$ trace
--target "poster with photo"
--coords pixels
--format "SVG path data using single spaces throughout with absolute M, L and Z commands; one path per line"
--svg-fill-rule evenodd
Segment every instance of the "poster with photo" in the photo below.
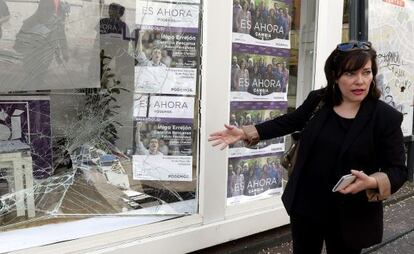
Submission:
M 230 124 L 239 127 L 246 125 L 255 125 L 269 120 L 286 113 L 287 111 L 287 102 L 231 102 L 230 107 Z M 284 151 L 285 146 L 284 141 L 284 137 L 280 137 L 272 139 L 260 141 L 256 146 L 246 147 L 243 141 L 236 142 L 235 144 L 229 146 L 229 157 L 236 157 L 279 152 Z
M 8 10 L 11 14 L 9 20 L 2 25 L 2 33 L 0 37 L 0 92 L 69 89 L 100 87 L 99 66 L 99 39 L 97 27 L 99 23 L 99 5 L 94 1 L 64 0 L 66 1 L 7 1 Z
M 377 1 L 369 0 L 370 9 L 369 14 L 369 38 L 377 52 L 378 71 L 377 78 L 377 86 L 382 90 L 382 95 L 381 99 L 402 113 L 404 118 L 401 126 L 404 136 L 409 136 L 413 134 L 413 107 L 414 89 L 413 85 L 414 75 L 414 64 L 412 60 L 414 57 L 414 50 L 412 46 L 412 31 L 414 24 L 414 3 L 411 1 Z
M 194 97 L 147 95 L 135 94 L 134 103 L 134 127 L 133 172 L 135 180 L 183 181 L 192 181 L 192 164 L 193 160 L 192 151 L 193 131 L 194 105 L 195 101 Z
M 281 48 L 290 48 L 290 35 L 292 19 L 292 0 L 233 0 L 233 24 L 232 28 L 233 34 L 233 42 L 247 44 Z
M 280 49 L 243 44 L 233 43 L 232 50 L 231 79 L 231 101 L 287 101 L 287 94 L 289 75 L 289 50 L 285 49 Z
M 136 118 L 134 123 L 133 179 L 138 180 L 180 181 L 192 181 L 192 152 L 193 128 L 192 119 L 175 119 L 175 122 L 170 119 L 150 118 Z
M 160 62 L 167 67 L 176 68 L 197 68 L 197 46 L 199 39 L 198 30 L 192 29 L 167 27 L 147 26 L 139 26 L 133 30 L 132 34 L 134 42 L 141 43 L 141 52 L 135 52 L 137 56 L 137 66 L 145 66 L 149 64 L 143 59 L 138 58 L 140 53 L 144 53 L 145 59 L 151 59 L 154 53 L 154 49 L 160 49 L 161 53 L 161 57 Z M 134 48 L 139 50 L 139 46 Z
M 196 90 L 197 72 L 198 62 L 199 26 L 199 3 L 194 4 L 174 2 L 159 2 L 137 1 L 137 7 L 136 26 L 132 34 L 134 47 L 135 69 L 135 92 L 140 93 L 152 93 L 186 95 L 196 95 Z
M 9 148 L 12 152 L 14 148 L 7 144 L 19 142 L 27 145 L 32 157 L 33 169 L 33 173 L 34 177 L 39 179 L 48 177 L 53 173 L 52 160 L 51 127 L 50 120 L 50 99 L 46 96 L 32 96 L 28 97 L 22 96 L 0 96 L 0 144 L 6 153 Z
M 276 194 L 280 194 L 282 191 L 282 167 L 280 164 L 279 159 L 282 153 L 276 153 L 274 154 L 268 154 L 259 156 L 241 157 L 229 159 L 228 167 L 227 196 L 227 204 L 232 205 L 270 197 Z

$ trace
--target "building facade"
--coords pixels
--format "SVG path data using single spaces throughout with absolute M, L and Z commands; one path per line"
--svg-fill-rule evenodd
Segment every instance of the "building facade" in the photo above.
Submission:
M 325 86 L 324 60 L 343 38 L 348 1 L 254 0 L 213 1 L 191 0 L 167 1 L 126 0 L 102 1 L 66 0 L 0 1 L 0 17 L 2 29 L 0 44 L 0 171 L 2 245 L 0 252 L 23 253 L 178 253 L 186 253 L 226 242 L 288 224 L 289 220 L 280 198 L 287 178 L 278 161 L 290 140 L 283 138 L 264 142 L 253 148 L 238 144 L 222 151 L 208 143 L 209 134 L 222 129 L 224 124 L 242 125 L 260 122 L 292 110 L 301 103 L 309 91 Z

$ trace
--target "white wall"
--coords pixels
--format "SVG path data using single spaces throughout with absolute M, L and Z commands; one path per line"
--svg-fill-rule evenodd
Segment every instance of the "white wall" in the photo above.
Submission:
M 324 65 L 326 60 L 329 55 L 336 47 L 336 45 L 340 43 L 342 38 L 342 26 L 343 8 L 344 0 L 318 0 L 319 4 L 317 6 L 318 13 L 317 14 L 317 29 L 316 40 L 315 63 L 314 90 L 326 86 L 326 80 L 324 72 Z

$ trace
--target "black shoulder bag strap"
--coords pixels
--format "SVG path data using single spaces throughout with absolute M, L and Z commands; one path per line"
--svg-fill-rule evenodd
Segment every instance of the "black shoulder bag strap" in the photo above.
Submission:
M 295 164 L 299 148 L 300 140 L 300 133 L 302 132 L 296 132 L 291 134 L 292 139 L 290 148 L 282 155 L 281 160 L 281 164 L 288 172 L 288 177 L 292 174 Z M 318 104 L 314 109 L 310 117 L 307 121 L 302 129 L 303 130 L 309 122 L 323 106 L 325 101 L 321 100 Z

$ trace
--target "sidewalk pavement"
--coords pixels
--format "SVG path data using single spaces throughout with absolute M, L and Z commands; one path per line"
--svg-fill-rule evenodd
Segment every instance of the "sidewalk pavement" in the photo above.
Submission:
M 390 254 L 394 253 L 403 254 L 409 254 L 414 253 L 414 183 L 407 183 L 396 193 L 384 202 L 384 231 L 383 242 L 370 248 L 363 250 L 362 254 Z M 247 237 L 195 252 L 192 254 L 287 254 L 292 253 L 292 248 L 290 232 L 290 226 L 285 226 Z

